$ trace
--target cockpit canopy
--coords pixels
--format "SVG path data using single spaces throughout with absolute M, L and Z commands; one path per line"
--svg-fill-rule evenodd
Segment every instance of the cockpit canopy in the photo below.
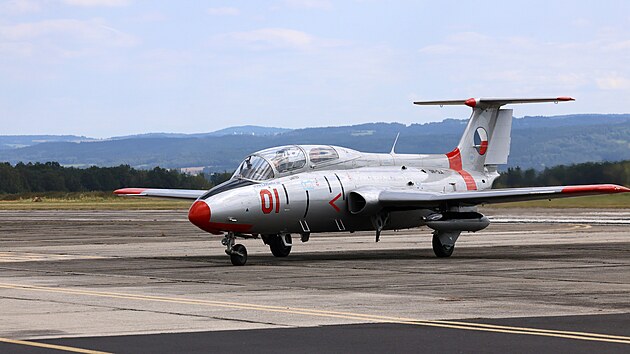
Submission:
M 289 174 L 301 172 L 307 168 L 307 162 L 314 167 L 317 165 L 334 161 L 339 159 L 339 154 L 332 146 L 312 145 L 299 146 L 297 145 L 290 145 L 271 148 L 257 152 L 247 157 L 240 165 L 234 174 L 232 178 L 237 178 L 258 181 L 262 181 Z

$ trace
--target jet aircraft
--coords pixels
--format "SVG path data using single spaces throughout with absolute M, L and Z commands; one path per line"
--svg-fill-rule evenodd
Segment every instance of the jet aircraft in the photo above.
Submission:
M 247 156 L 229 180 L 209 190 L 126 188 L 114 191 L 119 195 L 180 198 L 195 200 L 188 212 L 189 221 L 206 232 L 225 235 L 222 241 L 233 265 L 244 265 L 248 259 L 245 245 L 235 243 L 237 238 L 260 238 L 276 257 L 288 257 L 293 245 L 292 235 L 299 235 L 301 242 L 307 242 L 313 233 L 334 232 L 374 231 L 378 243 L 382 231 L 428 226 L 432 231 L 432 245 L 436 257 L 450 257 L 461 232 L 476 232 L 487 227 L 491 221 L 477 210 L 478 205 L 485 204 L 630 192 L 628 188 L 612 184 L 492 189 L 493 181 L 499 176 L 498 166 L 507 163 L 510 147 L 513 110 L 501 108 L 507 104 L 574 101 L 571 97 L 549 98 L 488 98 L 413 102 L 418 105 L 465 105 L 472 108 L 472 115 L 457 147 L 445 154 L 399 154 L 394 152 L 395 144 L 390 153 L 365 153 L 342 147 L 325 145 L 292 145 L 269 148 Z

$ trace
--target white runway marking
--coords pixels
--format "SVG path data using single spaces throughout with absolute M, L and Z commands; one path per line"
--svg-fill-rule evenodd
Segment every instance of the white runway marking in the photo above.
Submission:
M 102 259 L 106 257 L 94 256 L 77 255 L 61 254 L 48 254 L 42 253 L 20 252 L 0 252 L 0 263 L 26 262 L 41 261 L 54 261 L 63 260 L 86 259 Z

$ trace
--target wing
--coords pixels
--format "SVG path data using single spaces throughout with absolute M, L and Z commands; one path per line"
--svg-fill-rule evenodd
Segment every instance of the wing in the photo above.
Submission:
M 194 200 L 198 198 L 207 192 L 207 190 L 198 190 L 176 189 L 162 189 L 140 188 L 124 188 L 113 191 L 115 194 L 123 196 L 131 196 L 154 197 L 172 198 L 185 199 L 190 199 Z
M 412 209 L 430 207 L 436 207 L 450 202 L 454 204 L 465 205 L 473 205 L 523 201 L 549 199 L 584 196 L 602 194 L 610 194 L 630 192 L 630 188 L 609 184 L 594 185 L 563 186 L 495 189 L 480 191 L 472 191 L 445 193 L 399 190 L 383 190 L 378 193 L 378 203 L 381 207 L 393 209 Z

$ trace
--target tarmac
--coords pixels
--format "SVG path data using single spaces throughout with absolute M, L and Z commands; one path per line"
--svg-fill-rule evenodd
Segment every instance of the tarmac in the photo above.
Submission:
M 314 234 L 304 245 L 295 238 L 293 249 L 288 258 L 274 258 L 261 240 L 238 241 L 248 247 L 249 259 L 244 267 L 232 267 L 218 236 L 208 235 L 187 222 L 187 211 L 0 211 L 0 352 L 23 353 L 73 352 L 160 353 L 185 352 L 410 352 L 559 352 L 630 352 L 630 209 L 614 210 L 484 209 L 494 223 L 484 231 L 461 235 L 452 258 L 437 259 L 431 249 L 431 231 L 426 228 L 384 232 L 378 244 L 373 233 Z

